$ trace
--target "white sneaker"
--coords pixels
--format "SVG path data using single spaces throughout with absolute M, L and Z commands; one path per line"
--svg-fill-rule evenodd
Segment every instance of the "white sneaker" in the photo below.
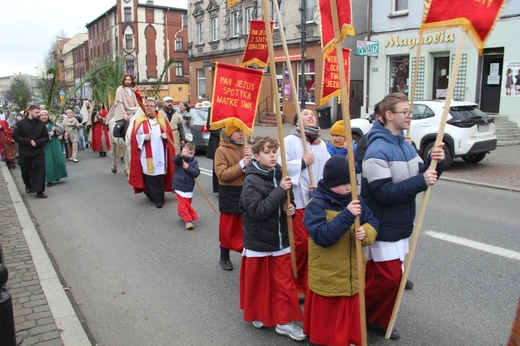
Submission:
M 185 222 L 185 228 L 189 230 L 195 229 L 194 228 L 194 226 L 192 222 Z
M 305 340 L 307 336 L 304 334 L 302 328 L 295 322 L 291 322 L 283 325 L 277 324 L 275 330 L 276 333 L 283 336 L 287 336 L 291 338 L 292 340 L 297 341 L 301 341 Z
M 78 163 L 79 162 L 77 158 L 72 158 L 72 160 L 74 163 Z
M 253 321 L 252 323 L 255 328 L 260 329 L 264 327 L 264 326 L 263 322 L 259 321 Z

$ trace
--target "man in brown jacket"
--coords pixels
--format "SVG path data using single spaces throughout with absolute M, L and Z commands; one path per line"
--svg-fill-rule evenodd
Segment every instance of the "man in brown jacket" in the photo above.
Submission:
M 185 133 L 181 115 L 173 107 L 173 98 L 168 96 L 163 99 L 163 109 L 159 113 L 167 118 L 173 133 L 174 139 L 174 146 L 176 154 L 181 152 L 181 148 L 184 144 L 185 140 Z

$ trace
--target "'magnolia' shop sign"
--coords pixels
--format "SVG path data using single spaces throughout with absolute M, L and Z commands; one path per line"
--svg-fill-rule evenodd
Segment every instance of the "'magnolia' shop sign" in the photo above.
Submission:
M 445 31 L 440 31 L 428 35 L 424 35 L 422 39 L 422 45 L 429 44 L 443 43 L 454 42 L 454 34 L 450 33 L 446 34 Z M 404 38 L 400 38 L 396 35 L 394 36 L 390 36 L 387 41 L 385 47 L 392 47 L 396 46 L 398 47 L 403 46 L 407 46 L 411 49 L 419 44 L 419 37 Z

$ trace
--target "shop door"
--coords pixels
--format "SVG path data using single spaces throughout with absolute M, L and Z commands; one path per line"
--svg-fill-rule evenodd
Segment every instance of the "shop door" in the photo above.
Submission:
M 443 57 L 434 57 L 433 85 L 432 90 L 432 99 L 445 99 L 448 87 L 448 81 L 450 65 L 449 56 Z
M 483 57 L 481 89 L 480 104 L 480 109 L 485 112 L 495 113 L 499 113 L 501 84 L 501 77 L 503 61 L 503 55 L 484 55 Z

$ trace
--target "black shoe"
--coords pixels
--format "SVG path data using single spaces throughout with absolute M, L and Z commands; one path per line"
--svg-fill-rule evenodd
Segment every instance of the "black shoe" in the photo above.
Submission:
M 160 202 L 156 204 L 157 209 L 158 208 L 162 208 L 163 207 L 163 203 L 161 202 Z
M 221 253 L 220 257 L 219 262 L 220 265 L 223 270 L 229 271 L 233 270 L 233 266 L 230 260 L 229 254 L 230 253 L 226 254 Z
M 411 280 L 407 280 L 405 286 L 405 290 L 412 290 L 414 285 L 412 281 Z
M 54 184 L 52 182 L 48 182 L 46 185 L 48 187 L 50 187 Z
M 377 333 L 378 334 L 384 337 L 386 336 L 386 330 L 377 322 L 373 324 L 368 324 L 367 322 L 367 329 Z M 400 338 L 400 334 L 397 329 L 394 328 L 391 333 L 390 338 L 392 340 L 396 340 Z
M 27 186 L 25 188 L 26 193 L 32 193 L 33 192 L 32 188 L 31 188 Z
M 37 192 L 36 197 L 41 198 L 47 198 L 48 196 L 43 192 Z

